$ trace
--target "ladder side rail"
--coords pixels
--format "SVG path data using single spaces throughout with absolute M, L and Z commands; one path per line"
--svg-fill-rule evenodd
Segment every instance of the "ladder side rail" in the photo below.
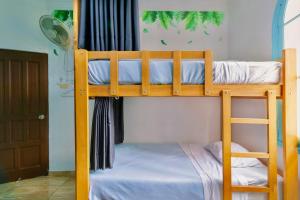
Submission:
M 231 94 L 229 90 L 224 90 L 222 94 L 222 110 L 223 114 L 222 135 L 223 160 L 223 196 L 224 200 L 231 200 L 232 198 L 232 185 L 231 164 Z

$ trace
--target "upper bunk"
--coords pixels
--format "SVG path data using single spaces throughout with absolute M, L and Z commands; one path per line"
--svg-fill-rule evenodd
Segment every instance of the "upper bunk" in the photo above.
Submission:
M 75 63 L 77 74 L 76 81 L 82 80 L 88 89 L 88 97 L 94 97 L 101 96 L 105 97 L 140 96 L 220 96 L 222 91 L 227 90 L 231 90 L 231 96 L 262 97 L 266 97 L 266 92 L 271 90 L 275 92 L 277 97 L 282 97 L 283 89 L 286 84 L 292 79 L 296 79 L 295 52 L 293 49 L 284 50 L 281 61 L 254 62 L 221 61 L 213 62 L 213 54 L 211 50 L 201 51 L 89 51 L 80 49 L 75 51 Z
M 144 97 L 151 96 L 155 97 L 166 96 L 221 96 L 223 90 L 230 90 L 231 96 L 260 97 L 267 97 L 267 91 L 275 91 L 277 98 L 284 98 L 285 94 L 296 94 L 296 83 L 297 79 L 296 66 L 296 49 L 287 49 L 283 50 L 281 59 L 276 62 L 249 62 L 245 63 L 239 62 L 213 62 L 213 54 L 212 50 L 198 51 L 149 51 L 145 50 L 141 51 L 89 51 L 78 48 L 79 19 L 80 13 L 79 4 L 79 0 L 74 1 L 74 2 L 74 38 L 75 60 L 75 79 L 76 89 L 79 90 L 79 94 L 90 97 L 135 97 L 140 96 Z M 246 74 L 245 77 L 237 81 L 231 78 L 241 74 Z M 241 65 L 230 70 L 230 76 L 228 76 L 228 70 L 233 65 Z

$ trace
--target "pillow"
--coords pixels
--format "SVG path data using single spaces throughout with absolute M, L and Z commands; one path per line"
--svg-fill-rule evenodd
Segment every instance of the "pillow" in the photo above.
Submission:
M 262 166 L 262 164 L 258 159 L 254 158 L 238 158 L 232 157 L 232 167 L 239 168 L 254 167 L 258 167 Z M 206 146 L 205 149 L 209 152 L 222 164 L 223 160 L 222 159 L 222 141 L 218 141 L 218 142 L 213 143 Z M 231 145 L 231 151 L 234 152 L 249 152 L 247 149 L 236 143 L 232 142 Z

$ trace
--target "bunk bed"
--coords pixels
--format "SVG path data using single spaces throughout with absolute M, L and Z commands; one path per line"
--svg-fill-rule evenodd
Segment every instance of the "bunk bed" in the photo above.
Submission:
M 276 111 L 276 99 L 282 99 L 283 119 L 283 154 L 284 158 L 283 181 L 283 196 L 285 200 L 298 199 L 298 166 L 296 114 L 296 53 L 294 49 L 283 50 L 282 58 L 278 66 L 278 62 L 264 63 L 256 63 L 256 67 L 261 65 L 276 69 L 273 78 L 264 80 L 255 78 L 256 81 L 241 81 L 237 82 L 224 78 L 220 81 L 216 78 L 218 74 L 218 65 L 226 67 L 226 63 L 219 63 L 213 62 L 213 54 L 211 50 L 201 51 L 90 51 L 78 48 L 77 42 L 78 34 L 78 17 L 79 13 L 78 0 L 74 0 L 75 58 L 75 101 L 76 131 L 76 200 L 87 200 L 90 192 L 90 178 L 94 180 L 96 176 L 90 175 L 89 158 L 89 99 L 96 97 L 170 97 L 174 96 L 220 97 L 222 101 L 222 120 L 223 168 L 223 198 L 227 200 L 232 199 L 232 194 L 237 192 L 266 193 L 270 199 L 277 199 L 277 146 Z M 268 152 L 232 152 L 231 145 L 231 124 L 262 124 L 268 126 Z M 259 186 L 232 185 L 236 182 L 232 178 L 232 165 L 231 161 L 232 157 L 268 159 L 268 177 L 267 185 Z M 231 114 L 232 97 L 243 98 L 267 98 L 267 118 L 233 118 Z M 166 71 L 162 79 L 154 80 L 158 76 L 164 73 L 158 70 L 153 74 L 154 70 L 165 66 Z M 122 70 L 131 71 L 131 78 L 118 76 Z M 190 79 L 189 73 L 199 75 L 197 79 Z M 196 66 L 194 71 L 190 71 L 189 66 Z M 242 63 L 234 63 L 241 65 Z

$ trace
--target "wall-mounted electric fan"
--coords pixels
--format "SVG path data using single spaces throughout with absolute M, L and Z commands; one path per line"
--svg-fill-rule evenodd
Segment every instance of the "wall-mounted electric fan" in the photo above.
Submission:
M 54 13 L 53 15 L 44 15 L 40 17 L 39 24 L 42 31 L 46 38 L 54 44 L 59 47 L 64 54 L 64 64 L 65 78 L 61 77 L 58 84 L 59 87 L 64 90 L 63 96 L 73 96 L 73 73 L 74 69 L 72 64 L 70 64 L 70 60 L 72 60 L 72 27 L 73 23 L 71 14 L 68 15 L 65 20 L 60 20 L 59 15 L 57 18 Z M 55 48 L 53 51 L 54 55 L 59 56 L 59 52 Z M 72 13 L 69 11 L 58 11 L 58 14 L 63 13 L 63 14 L 67 13 Z
M 71 40 L 69 29 L 64 23 L 54 17 L 50 15 L 45 15 L 40 18 L 40 26 L 43 33 L 50 41 L 61 48 L 66 51 L 70 48 Z

